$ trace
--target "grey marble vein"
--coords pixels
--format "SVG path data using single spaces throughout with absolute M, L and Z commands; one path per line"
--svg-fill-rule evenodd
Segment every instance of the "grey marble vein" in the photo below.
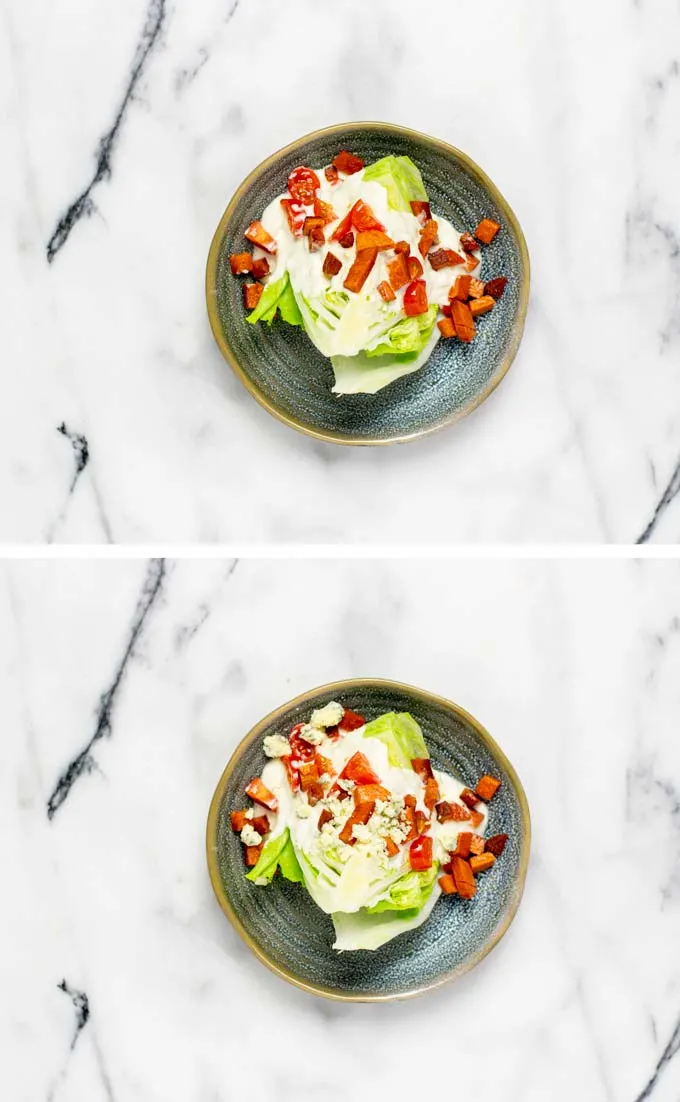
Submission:
M 643 544 L 648 542 L 662 518 L 664 514 L 673 501 L 680 493 L 680 460 L 679 460 L 664 491 L 659 500 L 649 521 L 641 534 L 636 541 L 637 544 Z
M 648 1082 L 640 1094 L 636 1096 L 635 1102 L 645 1102 L 653 1093 L 658 1083 L 661 1076 L 667 1068 L 673 1058 L 677 1055 L 680 1050 L 680 1018 L 679 1018 L 673 1031 L 670 1039 L 660 1057 Z

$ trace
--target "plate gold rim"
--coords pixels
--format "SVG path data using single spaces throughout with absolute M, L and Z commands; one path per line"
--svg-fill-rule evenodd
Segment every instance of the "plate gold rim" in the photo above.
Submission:
M 481 962 L 499 942 L 511 925 L 522 899 L 530 856 L 531 824 L 528 802 L 521 782 L 513 765 L 483 725 L 465 709 L 449 699 L 406 683 L 380 678 L 352 678 L 332 682 L 307 690 L 276 708 L 255 724 L 237 745 L 219 779 L 210 804 L 206 829 L 206 849 L 208 869 L 212 887 L 220 907 L 246 945 L 270 971 L 307 993 L 343 1002 L 387 1002 L 416 997 L 461 977 Z M 507 912 L 491 936 L 478 951 L 463 964 L 430 983 L 407 991 L 381 995 L 337 993 L 333 988 L 303 980 L 270 958 L 262 946 L 249 935 L 231 904 L 219 872 L 216 843 L 220 805 L 226 788 L 236 765 L 245 749 L 261 736 L 263 731 L 292 707 L 306 702 L 309 698 L 321 694 L 331 697 L 360 688 L 379 688 L 410 693 L 429 703 L 434 703 L 452 711 L 472 726 L 485 746 L 507 773 L 519 799 L 523 832 L 520 862 L 512 900 Z
M 488 175 L 466 153 L 434 136 L 399 125 L 377 121 L 358 121 L 325 127 L 306 134 L 276 151 L 259 163 L 240 184 L 224 212 L 213 235 L 207 261 L 205 282 L 208 317 L 214 338 L 224 358 L 245 387 L 258 403 L 280 422 L 317 440 L 348 446 L 385 446 L 419 439 L 459 421 L 480 406 L 498 386 L 509 370 L 517 354 L 524 330 L 530 291 L 530 259 L 525 237 L 518 219 L 507 201 Z M 440 421 L 409 433 L 397 434 L 387 437 L 355 436 L 351 434 L 318 429 L 284 412 L 265 394 L 242 368 L 220 323 L 217 305 L 217 267 L 220 248 L 226 227 L 238 202 L 256 177 L 283 155 L 293 151 L 307 141 L 321 137 L 369 128 L 375 127 L 415 139 L 427 141 L 447 154 L 462 161 L 470 172 L 490 193 L 512 228 L 518 242 L 522 268 L 519 305 L 506 355 L 483 390 L 466 405 Z

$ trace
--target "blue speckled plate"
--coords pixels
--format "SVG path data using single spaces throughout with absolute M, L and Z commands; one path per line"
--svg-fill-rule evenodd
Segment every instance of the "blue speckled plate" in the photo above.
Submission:
M 240 186 L 225 212 L 214 235 L 207 264 L 206 287 L 208 311 L 212 330 L 224 357 L 250 392 L 268 411 L 285 423 L 316 438 L 343 444 L 386 444 L 422 436 L 467 415 L 491 393 L 510 367 L 521 341 L 529 293 L 529 260 L 525 239 L 516 217 L 494 184 L 472 160 L 455 148 L 421 133 L 382 123 L 351 123 L 311 133 L 276 153 L 256 168 Z M 492 244 L 482 250 L 481 279 L 505 275 L 510 282 L 500 303 L 479 322 L 476 339 L 468 346 L 456 340 L 440 341 L 424 368 L 391 384 L 376 395 L 332 395 L 333 368 L 301 330 L 277 320 L 272 326 L 246 324 L 241 281 L 231 275 L 228 256 L 247 247 L 243 231 L 285 187 L 290 170 L 301 163 L 317 167 L 329 163 L 342 147 L 360 155 L 367 164 L 389 154 L 410 156 L 421 170 L 434 213 L 446 216 L 459 230 L 473 230 L 483 217 L 494 218 L 503 227 Z
M 475 719 L 452 702 L 403 684 L 373 678 L 334 682 L 301 695 L 261 720 L 237 747 L 218 784 L 211 803 L 207 828 L 207 855 L 211 881 L 220 906 L 253 952 L 275 973 L 307 991 L 340 1000 L 375 1001 L 409 997 L 438 986 L 467 972 L 495 946 L 511 923 L 521 899 L 529 857 L 530 819 L 525 793 L 512 766 L 484 728 Z M 421 928 L 399 936 L 376 951 L 335 952 L 332 948 L 334 934 L 331 919 L 317 907 L 302 886 L 276 878 L 269 887 L 258 887 L 245 880 L 241 841 L 230 831 L 229 812 L 243 806 L 245 785 L 265 767 L 262 740 L 269 733 L 288 734 L 293 724 L 308 718 L 311 710 L 333 698 L 370 719 L 389 711 L 409 711 L 421 725 L 435 766 L 454 774 L 470 786 L 487 772 L 502 779 L 502 786 L 490 804 L 487 834 L 508 833 L 510 842 L 492 870 L 479 878 L 477 895 L 469 903 L 456 897 L 440 899 Z

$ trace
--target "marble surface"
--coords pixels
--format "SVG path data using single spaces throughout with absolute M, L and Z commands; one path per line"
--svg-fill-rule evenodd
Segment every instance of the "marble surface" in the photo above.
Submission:
M 73 0 L 4 0 L 0 13 L 0 137 L 4 145 L 0 264 L 4 376 L 0 446 L 0 538 L 6 541 L 423 541 L 677 541 L 680 537 L 680 148 L 678 144 L 680 11 L 676 0 L 554 0 L 550 2 L 486 0 L 484 9 L 432 0 L 422 21 L 407 0 L 342 0 L 327 6 L 308 0 L 197 0 L 105 0 L 89 5 Z M 311 441 L 278 424 L 257 406 L 224 364 L 209 334 L 203 295 L 204 265 L 212 232 L 235 187 L 254 165 L 279 146 L 319 126 L 359 118 L 378 118 L 431 132 L 469 152 L 499 184 L 524 225 L 533 261 L 533 295 L 523 347 L 511 373 L 485 405 L 463 423 L 421 443 L 383 450 L 345 450 Z M 418 523 L 418 505 L 437 525 Z
M 1 1096 L 16 1102 L 254 1102 L 263 1098 L 295 1102 L 417 1097 L 426 1082 L 452 1096 L 478 1100 L 625 1102 L 675 1102 L 680 1094 L 680 748 L 677 737 L 680 714 L 680 566 L 677 562 L 493 563 L 47 562 L 4 563 L 0 569 L 0 695 L 4 719 L 0 753 L 0 977 Z M 243 946 L 212 898 L 204 857 L 204 824 L 212 789 L 236 741 L 265 712 L 304 688 L 352 675 L 393 676 L 450 696 L 472 711 L 498 739 L 521 774 L 532 810 L 534 839 L 525 897 L 514 924 L 498 948 L 464 980 L 410 1003 L 342 1006 L 306 995 L 270 974 Z

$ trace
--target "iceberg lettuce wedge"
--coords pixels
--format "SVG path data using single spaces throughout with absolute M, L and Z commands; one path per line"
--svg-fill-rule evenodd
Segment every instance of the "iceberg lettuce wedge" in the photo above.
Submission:
M 429 758 L 429 753 L 419 725 L 409 713 L 387 713 L 366 724 L 362 737 L 379 739 L 387 747 L 389 760 L 392 765 L 407 769 L 412 768 L 411 763 L 414 758 Z
M 409 157 L 389 155 L 364 168 L 364 180 L 379 182 L 388 193 L 388 202 L 392 209 L 403 211 L 410 211 L 410 203 L 415 200 L 428 201 L 428 196 L 419 169 Z
M 365 909 L 352 914 L 337 913 L 332 915 L 336 936 L 333 947 L 338 951 L 361 950 L 375 950 L 399 935 L 417 928 L 425 922 L 431 913 L 441 893 L 436 880 L 425 902 L 421 909 L 387 910 L 377 913 L 371 913 Z

